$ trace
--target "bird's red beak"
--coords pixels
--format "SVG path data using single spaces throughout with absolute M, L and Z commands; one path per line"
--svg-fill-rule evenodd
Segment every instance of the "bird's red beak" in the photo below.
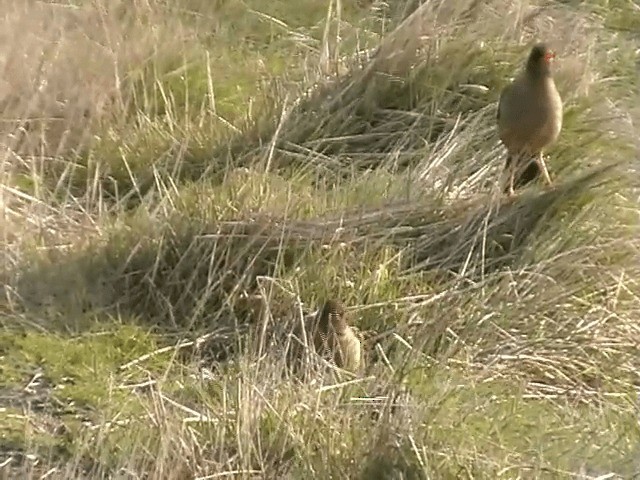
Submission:
M 547 51 L 544 56 L 544 59 L 546 63 L 550 63 L 554 58 L 555 60 L 555 53 L 551 51 Z

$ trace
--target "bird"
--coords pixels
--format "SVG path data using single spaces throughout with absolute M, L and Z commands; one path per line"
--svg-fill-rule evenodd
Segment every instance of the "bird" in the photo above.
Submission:
M 530 52 L 524 69 L 519 76 L 503 89 L 500 95 L 497 112 L 497 121 L 500 140 L 507 149 L 505 169 L 508 175 L 508 182 L 504 190 L 510 197 L 515 195 L 514 189 L 525 185 L 536 179 L 541 175 L 548 186 L 553 185 L 543 158 L 542 150 L 557 140 L 562 128 L 563 104 L 553 78 L 551 65 L 556 55 L 546 44 L 541 42 L 534 45 Z
M 305 326 L 306 333 L 309 344 L 317 354 L 333 363 L 340 368 L 355 373 L 360 371 L 362 364 L 361 342 L 352 327 L 348 325 L 346 311 L 342 302 L 336 299 L 327 299 L 315 315 L 309 318 Z M 302 338 L 298 329 L 295 336 Z M 299 356 L 299 349 L 296 349 L 296 356 Z
M 354 372 L 360 370 L 361 360 L 361 344 L 353 329 L 348 325 L 346 312 L 343 304 L 339 300 L 331 299 L 324 302 L 322 309 L 319 311 L 316 334 L 314 336 L 314 340 L 316 351 L 330 357 L 338 367 Z

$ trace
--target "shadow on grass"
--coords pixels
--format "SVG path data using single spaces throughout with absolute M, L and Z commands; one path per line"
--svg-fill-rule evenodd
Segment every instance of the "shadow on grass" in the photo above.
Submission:
M 519 268 L 526 259 L 527 248 L 542 229 L 563 228 L 553 222 L 560 216 L 576 214 L 593 201 L 591 189 L 614 179 L 613 165 L 599 168 L 542 192 L 523 192 L 516 200 L 494 205 L 478 200 L 452 206 L 435 207 L 423 201 L 350 213 L 337 218 L 320 218 L 306 221 L 286 220 L 264 215 L 245 217 L 233 222 L 204 222 L 186 214 L 164 222 L 149 221 L 117 230 L 105 242 L 24 267 L 16 286 L 17 297 L 25 308 L 40 307 L 46 302 L 56 312 L 105 310 L 114 315 L 137 318 L 144 324 L 170 331 L 229 328 L 237 331 L 252 322 L 253 311 L 244 298 L 258 292 L 257 277 L 280 278 L 299 275 L 295 271 L 311 269 L 321 278 L 331 262 L 358 262 L 368 252 L 391 247 L 402 253 L 404 264 L 400 273 L 433 272 L 444 274 L 443 280 L 452 275 L 472 279 L 503 269 Z M 61 322 L 69 329 L 69 316 L 62 314 Z M 348 260 L 337 255 L 338 250 L 349 252 Z

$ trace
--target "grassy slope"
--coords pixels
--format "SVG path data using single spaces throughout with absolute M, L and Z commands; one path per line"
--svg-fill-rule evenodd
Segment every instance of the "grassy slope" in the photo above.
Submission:
M 2 192 L 3 294 L 0 306 L 0 467 L 13 475 L 68 477 L 82 474 L 190 478 L 232 472 L 238 477 L 391 478 L 464 478 L 567 477 L 615 472 L 626 477 L 639 470 L 636 389 L 639 369 L 637 191 L 628 174 L 638 156 L 640 12 L 626 1 L 554 2 L 538 11 L 534 2 L 489 2 L 481 9 L 433 0 L 422 7 L 424 15 L 395 29 L 416 2 L 341 2 L 301 0 L 293 10 L 289 1 L 183 0 L 176 2 L 123 0 L 46 4 L 15 1 L 2 23 L 9 36 L 2 53 Z M 495 99 L 535 37 L 554 40 L 560 56 L 557 81 L 566 104 L 565 126 L 549 162 L 559 186 L 553 192 L 528 191 L 512 206 L 501 205 L 494 185 L 503 159 L 494 129 Z M 367 372 L 353 384 L 340 384 L 328 374 L 305 381 L 284 378 L 277 344 L 259 356 L 253 347 L 257 335 L 243 302 L 243 291 L 267 296 L 275 325 L 294 315 L 299 301 L 310 311 L 327 295 L 337 295 L 353 308 L 354 323 L 365 332 L 395 331 L 370 352 Z M 585 169 L 623 163 L 585 180 Z M 383 43 L 377 60 L 367 63 L 365 52 Z M 199 345 L 172 348 L 185 338 Z M 362 52 L 362 71 L 352 54 Z

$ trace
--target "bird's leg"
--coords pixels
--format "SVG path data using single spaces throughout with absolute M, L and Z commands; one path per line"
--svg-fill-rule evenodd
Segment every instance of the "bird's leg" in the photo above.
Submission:
M 506 160 L 505 164 L 505 168 L 503 172 L 503 176 L 501 182 L 503 186 L 503 192 L 511 199 L 515 194 L 514 190 L 515 174 L 515 167 L 516 163 L 512 155 L 508 154 Z
M 545 163 L 542 152 L 539 152 L 538 157 L 537 155 L 536 161 L 538 164 L 542 173 L 545 182 L 548 186 L 552 185 L 552 182 Z
M 508 196 L 510 197 L 514 197 L 515 195 L 514 185 L 515 179 L 516 167 L 515 165 L 511 165 L 509 175 Z
M 515 182 L 516 174 L 518 174 L 519 166 L 521 162 L 521 154 L 517 154 L 519 155 L 510 156 L 509 174 L 508 181 L 508 188 L 507 193 L 509 198 L 514 198 L 516 194 L 515 193 Z

